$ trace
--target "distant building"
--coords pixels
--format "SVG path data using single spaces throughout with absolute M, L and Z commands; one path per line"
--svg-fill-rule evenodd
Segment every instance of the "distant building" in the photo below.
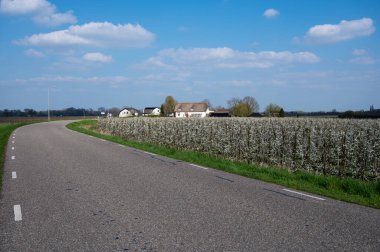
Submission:
M 144 108 L 143 112 L 143 116 L 159 116 L 161 112 L 160 108 L 158 107 L 148 107 Z
M 200 103 L 177 103 L 174 110 L 174 116 L 180 118 L 195 117 L 202 118 L 208 116 L 209 116 L 210 112 L 212 112 L 209 108 L 207 103 L 203 102 L 198 102 Z
M 255 112 L 251 114 L 250 117 L 263 117 L 263 115 L 261 113 Z
M 128 117 L 137 116 L 141 115 L 141 111 L 138 110 L 134 108 L 126 108 L 122 109 L 119 113 L 119 117 L 124 118 Z
M 231 114 L 229 110 L 227 109 L 218 109 L 213 112 L 211 112 L 209 116 L 212 117 L 231 117 Z

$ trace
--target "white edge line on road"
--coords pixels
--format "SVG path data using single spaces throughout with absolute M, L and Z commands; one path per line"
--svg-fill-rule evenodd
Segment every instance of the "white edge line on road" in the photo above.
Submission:
M 208 170 L 208 168 L 197 165 L 193 164 L 189 164 L 192 166 L 203 169 Z
M 16 147 L 12 147 L 12 150 L 16 149 L 14 148 Z
M 11 156 L 11 159 L 14 160 L 15 158 L 15 156 Z
M 102 139 L 101 140 L 101 141 L 106 142 L 106 140 Z
M 12 172 L 12 179 L 16 179 L 17 177 L 17 176 L 16 172 Z
M 15 221 L 21 221 L 22 219 L 21 206 L 19 205 L 14 205 L 14 215 Z
M 150 155 L 156 156 L 156 154 L 144 151 L 143 152 Z
M 15 142 L 16 141 L 12 141 L 13 145 Z
M 124 147 L 124 145 L 118 144 L 120 147 Z
M 15 139 L 15 136 L 13 136 L 13 139 Z
M 282 189 L 282 190 L 293 193 L 308 197 L 315 199 L 324 201 L 325 199 L 318 197 L 302 193 L 294 191 L 287 189 Z

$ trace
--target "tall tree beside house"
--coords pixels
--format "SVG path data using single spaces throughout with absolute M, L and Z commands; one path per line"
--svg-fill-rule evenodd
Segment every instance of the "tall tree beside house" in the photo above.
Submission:
M 162 105 L 162 109 L 164 116 L 169 116 L 174 113 L 175 106 L 177 102 L 176 101 L 172 96 L 167 96 L 164 103 Z
M 265 110 L 265 114 L 270 117 L 284 117 L 284 113 L 283 108 L 276 104 L 272 104 L 272 103 L 268 105 Z
M 250 116 L 253 112 L 258 112 L 259 108 L 259 105 L 255 98 L 254 98 L 250 96 L 247 96 L 242 99 L 237 98 L 233 98 L 228 101 L 228 105 L 232 115 L 239 117 L 246 117 Z
M 160 116 L 164 116 L 164 104 L 161 104 L 160 109 Z

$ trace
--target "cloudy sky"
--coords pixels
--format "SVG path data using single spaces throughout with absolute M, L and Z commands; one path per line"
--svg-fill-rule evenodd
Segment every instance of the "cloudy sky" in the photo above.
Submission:
M 276 1 L 232 0 L 194 0 L 188 1 L 166 0 L 131 0 L 127 1 L 85 0 L 0 0 L 0 109 L 17 109 L 32 108 L 45 111 L 47 104 L 47 95 L 50 88 L 51 108 L 59 109 L 73 106 L 86 108 L 134 106 L 138 108 L 160 105 L 167 95 L 173 95 L 177 101 L 198 101 L 209 99 L 214 106 L 226 106 L 228 100 L 234 97 L 242 98 L 248 95 L 256 98 L 262 110 L 270 103 L 280 104 L 286 110 L 320 111 L 368 109 L 371 104 L 380 109 L 380 37 L 379 33 L 380 13 L 380 1 L 354 0 L 329 0 L 307 1 L 280 0 Z

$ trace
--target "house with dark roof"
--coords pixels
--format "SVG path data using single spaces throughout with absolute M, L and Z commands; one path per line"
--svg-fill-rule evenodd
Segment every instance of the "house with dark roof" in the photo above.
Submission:
M 158 107 L 145 107 L 143 111 L 143 116 L 159 116 L 161 112 L 160 108 Z
M 178 103 L 175 105 L 174 114 L 175 117 L 180 118 L 195 117 L 202 118 L 208 116 L 209 116 L 210 112 L 211 112 L 207 103 L 203 102 L 197 102 L 193 103 Z

